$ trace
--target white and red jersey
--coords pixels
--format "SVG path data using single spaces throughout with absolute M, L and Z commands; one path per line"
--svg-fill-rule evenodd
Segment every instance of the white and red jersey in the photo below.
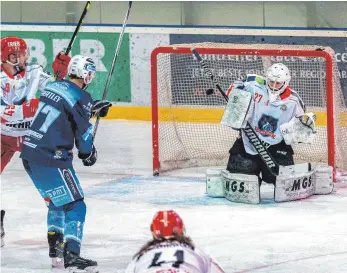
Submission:
M 303 102 L 297 93 L 288 86 L 276 101 L 270 102 L 265 79 L 258 75 L 247 75 L 247 80 L 244 84 L 244 90 L 251 92 L 254 100 L 254 109 L 252 117 L 249 121 L 250 124 L 255 130 L 262 141 L 271 145 L 279 144 L 283 139 L 280 129 L 280 125 L 289 122 L 294 116 L 297 117 L 303 115 L 305 106 L 304 106 Z M 257 152 L 243 131 L 242 132 L 242 138 L 246 152 L 253 155 L 258 154 Z M 229 96 L 229 94 L 233 86 L 230 86 L 227 93 Z
M 208 255 L 196 248 L 194 249 L 184 243 L 182 243 L 175 241 L 167 241 L 152 246 L 148 249 L 134 258 L 127 268 L 126 273 L 225 273 L 225 271 Z
M 53 80 L 53 76 L 52 76 L 43 70 L 42 66 L 36 64 L 31 65 L 27 65 L 26 70 L 14 76 L 7 74 L 5 70 L 0 70 L 1 90 L 1 134 L 9 136 L 24 136 L 32 121 L 33 117 L 25 118 L 23 112 L 23 105 L 15 105 L 15 101 L 20 101 L 23 97 L 27 101 L 34 98 L 38 89 L 43 90 L 47 84 Z

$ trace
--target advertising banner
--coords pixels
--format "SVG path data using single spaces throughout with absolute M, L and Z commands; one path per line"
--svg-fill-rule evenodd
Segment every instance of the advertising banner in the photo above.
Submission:
M 341 87 L 345 103 L 347 106 L 347 39 L 346 37 L 274 36 L 230 35 L 171 34 L 170 37 L 170 44 L 187 44 L 207 42 L 218 43 L 249 44 L 276 44 L 299 45 L 313 45 L 328 46 L 334 49 L 340 77 Z M 180 65 L 180 69 L 172 69 L 171 76 L 173 103 L 178 104 L 192 104 L 198 102 L 203 105 L 207 97 L 203 95 L 206 89 L 214 87 L 209 78 L 205 75 L 198 62 L 190 55 L 171 56 L 171 66 L 176 67 L 181 63 L 186 63 L 185 67 Z M 307 104 L 320 107 L 325 106 L 326 102 L 316 95 L 315 90 L 324 88 L 325 82 L 325 67 L 321 58 L 278 57 L 276 57 L 271 57 L 271 63 L 276 62 L 282 62 L 291 70 L 292 78 L 291 86 L 296 90 Z M 202 57 L 210 67 L 224 90 L 235 80 L 248 74 L 263 74 L 264 60 L 258 56 L 244 56 L 202 55 Z M 209 98 L 207 104 L 224 104 L 223 99 L 214 96 Z M 191 88 L 182 93 L 182 78 L 185 78 L 185 85 L 190 84 Z
M 90 57 L 95 61 L 97 68 L 97 74 L 93 81 L 88 88 L 94 99 L 101 99 L 114 55 L 120 33 L 94 32 L 79 32 L 72 48 L 70 55 L 86 55 Z M 30 57 L 29 62 L 36 62 L 43 66 L 45 70 L 52 72 L 51 65 L 57 53 L 65 49 L 71 38 L 73 32 L 19 31 L 2 31 L 1 36 L 18 36 L 24 39 L 28 44 L 30 52 Z M 107 99 L 116 102 L 131 102 L 131 97 L 129 47 L 129 34 L 125 33 L 122 42 L 115 69 L 111 81 Z

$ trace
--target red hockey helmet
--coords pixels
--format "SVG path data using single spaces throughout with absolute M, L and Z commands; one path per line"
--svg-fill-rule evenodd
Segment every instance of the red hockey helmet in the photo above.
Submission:
M 175 234 L 180 235 L 184 235 L 185 231 L 183 220 L 181 218 L 176 212 L 172 210 L 167 210 L 169 211 L 158 211 L 154 217 L 151 224 L 151 230 L 153 237 L 153 238 L 157 239 L 162 238 L 162 237 L 166 239 L 173 238 Z
M 18 37 L 14 36 L 9 36 L 1 39 L 1 61 L 3 62 L 7 62 L 8 60 L 8 56 L 11 54 L 21 54 L 19 53 L 27 54 L 28 52 L 28 48 L 26 42 L 22 39 Z

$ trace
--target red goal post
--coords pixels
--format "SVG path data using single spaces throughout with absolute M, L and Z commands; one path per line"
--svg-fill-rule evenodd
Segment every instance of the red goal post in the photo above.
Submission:
M 248 74 L 263 74 L 267 67 L 276 62 L 281 62 L 288 66 L 292 74 L 291 87 L 298 92 L 306 105 L 308 112 L 313 112 L 317 114 L 317 135 L 314 144 L 300 144 L 294 146 L 295 160 L 327 164 L 336 168 L 347 169 L 347 113 L 345 100 L 342 93 L 339 75 L 333 49 L 324 46 L 257 44 L 250 45 L 219 43 L 201 43 L 176 45 L 155 48 L 151 55 L 152 129 L 153 171 L 155 175 L 161 171 L 187 167 L 204 166 L 226 166 L 229 150 L 237 136 L 236 132 L 219 124 L 226 102 L 216 93 L 208 97 L 204 91 L 214 87 L 209 78 L 205 76 L 198 62 L 191 53 L 191 48 L 195 47 L 209 67 L 213 70 L 215 77 L 225 91 L 236 78 Z

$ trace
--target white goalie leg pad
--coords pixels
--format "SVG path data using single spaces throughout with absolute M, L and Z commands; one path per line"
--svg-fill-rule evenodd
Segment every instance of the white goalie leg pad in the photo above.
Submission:
M 237 88 L 233 88 L 229 96 L 228 102 L 221 120 L 221 124 L 232 128 L 237 130 L 245 127 L 247 122 L 251 117 L 253 113 L 254 106 L 254 102 L 252 98 L 252 93 Z
M 275 194 L 275 202 L 279 202 L 292 201 L 302 199 L 311 196 L 315 193 L 315 186 L 316 180 L 315 176 L 316 170 L 309 171 L 306 169 L 310 166 L 306 163 L 305 164 L 300 164 L 285 167 L 280 171 L 280 175 L 276 177 Z
M 302 173 L 305 173 L 309 171 L 312 171 L 311 163 L 301 163 L 299 164 L 292 165 L 286 166 L 279 166 L 279 175 L 290 175 Z
M 206 192 L 208 196 L 213 197 L 224 197 L 224 188 L 223 181 L 221 173 L 224 169 L 222 168 L 218 168 L 214 169 L 207 169 L 206 172 Z
M 315 194 L 320 195 L 329 194 L 333 191 L 334 187 L 333 176 L 333 168 L 330 166 L 316 166 L 315 170 L 316 172 L 316 186 L 314 195 Z
M 224 184 L 224 190 L 225 198 L 232 202 L 244 203 L 253 204 L 260 204 L 260 191 L 259 187 L 258 176 L 254 175 L 250 175 L 235 173 L 231 173 L 226 170 L 222 170 L 222 176 Z

